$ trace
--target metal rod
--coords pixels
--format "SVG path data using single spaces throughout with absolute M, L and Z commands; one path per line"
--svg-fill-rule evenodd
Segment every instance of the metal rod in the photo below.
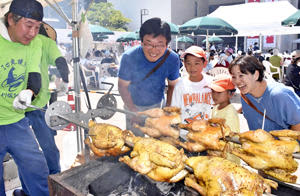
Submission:
M 265 121 L 266 113 L 266 109 L 264 109 L 263 118 L 262 126 L 262 130 L 264 130 Z
M 77 22 L 78 20 L 77 16 L 78 14 L 78 0 L 72 0 L 72 32 L 73 30 L 72 35 L 73 55 L 73 62 L 74 76 L 74 80 L 75 100 L 75 110 L 76 112 L 80 111 L 80 90 L 79 85 L 80 87 L 79 66 L 79 43 L 78 30 L 79 26 Z M 76 129 L 77 139 L 77 151 L 78 153 L 82 151 L 83 147 L 83 141 L 81 131 L 79 127 L 77 125 Z M 74 32 L 75 35 L 73 35 Z
M 31 108 L 45 112 L 46 112 L 46 109 L 42 108 L 29 104 L 26 104 L 24 105 L 30 108 Z
M 77 125 L 85 129 L 89 129 L 89 127 L 87 125 L 75 120 L 73 120 L 64 115 L 58 114 L 57 115 L 58 117 L 63 119 L 69 122 Z
M 185 169 L 191 173 L 195 172 L 194 171 L 193 168 L 192 168 L 189 166 L 185 164 L 184 165 Z
M 104 106 L 104 108 L 118 112 L 131 115 L 135 116 L 139 116 L 138 115 L 136 112 L 132 112 L 127 110 L 124 110 L 112 107 L 108 106 Z
M 47 0 L 44 1 L 47 2 L 48 5 L 58 13 L 58 15 L 60 15 L 71 27 L 72 25 L 69 19 L 63 11 L 60 6 L 59 7 L 57 3 L 55 0 L 55 4 L 58 6 L 56 7 L 51 3 Z

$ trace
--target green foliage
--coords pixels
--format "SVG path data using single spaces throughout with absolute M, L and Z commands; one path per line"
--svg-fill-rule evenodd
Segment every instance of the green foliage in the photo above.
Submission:
M 116 30 L 127 31 L 127 26 L 126 26 L 131 20 L 127 18 L 125 18 L 119 10 L 115 10 L 112 4 L 111 3 L 107 3 L 101 2 L 97 3 L 93 2 L 91 6 L 87 13 L 87 17 L 90 22 L 90 23 L 95 24 L 102 26 L 111 30 Z

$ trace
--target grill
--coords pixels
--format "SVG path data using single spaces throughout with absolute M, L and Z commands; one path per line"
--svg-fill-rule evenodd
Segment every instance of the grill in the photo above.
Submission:
M 141 196 L 152 195 L 159 196 L 166 195 L 170 196 L 175 195 L 180 196 L 189 195 L 191 196 L 199 194 L 197 192 L 185 186 L 184 185 L 183 181 L 175 183 L 156 182 L 143 175 L 136 172 L 123 163 L 119 162 L 117 157 L 103 157 L 91 161 L 86 164 L 80 166 L 63 172 L 59 174 L 50 175 L 49 180 L 49 188 L 51 196 L 81 196 L 91 194 L 97 196 L 109 195 L 114 196 L 133 195 Z
M 87 196 L 89 193 L 96 196 L 146 196 L 150 195 L 161 196 L 193 196 L 199 195 L 196 191 L 184 185 L 183 181 L 175 183 L 156 182 L 143 175 L 136 172 L 123 163 L 119 162 L 117 157 L 101 157 L 78 167 L 70 169 L 61 173 L 49 176 L 49 188 L 51 196 Z M 280 183 L 277 190 L 272 190 L 272 194 L 278 195 L 291 196 L 300 195 L 300 190 L 295 189 L 295 187 L 290 187 Z

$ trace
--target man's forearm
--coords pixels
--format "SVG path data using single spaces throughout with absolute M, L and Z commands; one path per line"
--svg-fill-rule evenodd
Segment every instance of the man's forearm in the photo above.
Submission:
M 175 86 L 171 85 L 173 86 L 168 86 L 167 95 L 167 97 L 166 106 L 170 106 L 171 105 L 172 97 L 174 89 Z
M 128 86 L 123 86 L 119 84 L 118 86 L 119 90 L 119 92 L 124 103 L 126 107 L 129 107 L 127 108 L 131 111 L 137 111 L 137 110 L 132 100 L 131 95 L 128 89 Z
M 300 133 L 300 123 L 296 125 L 292 125 L 290 129 L 295 131 L 299 131 Z

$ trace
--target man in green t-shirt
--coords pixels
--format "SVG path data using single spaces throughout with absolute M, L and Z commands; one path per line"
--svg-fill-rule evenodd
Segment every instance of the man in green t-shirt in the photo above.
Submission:
M 282 66 L 283 62 L 282 58 L 279 55 L 279 51 L 276 47 L 274 50 L 273 48 L 273 54 L 269 59 L 270 63 L 275 67 L 276 67 L 280 68 L 279 70 L 281 70 L 281 66 Z M 280 78 L 279 74 L 274 74 L 273 77 L 274 79 L 278 80 L 280 79 L 279 76 Z M 277 69 L 271 67 L 270 70 L 271 68 L 271 72 L 276 72 L 277 70 Z
M 46 108 L 48 102 L 50 98 L 49 83 L 48 69 L 50 65 L 55 65 L 63 81 L 61 84 L 62 87 L 57 90 L 62 90 L 67 91 L 68 79 L 68 67 L 67 63 L 65 59 L 62 55 L 55 41 L 49 38 L 47 32 L 45 31 L 46 36 L 40 34 L 39 33 L 35 39 L 40 39 L 42 42 L 42 57 L 40 69 L 41 69 L 41 76 L 42 84 L 41 89 L 37 97 L 33 100 L 32 104 L 41 108 Z M 29 107 L 26 111 L 25 116 L 28 118 L 34 132 L 46 159 L 49 170 L 49 174 L 55 174 L 61 172 L 60 163 L 60 156 L 59 151 L 55 143 L 54 135 L 56 135 L 56 131 L 49 128 L 45 121 L 45 112 L 39 110 L 35 110 Z M 42 30 L 43 26 L 42 24 L 41 28 Z
M 28 121 L 25 117 L 25 109 L 27 108 L 23 103 L 30 104 L 35 99 L 39 92 L 41 85 L 40 65 L 42 50 L 42 44 L 40 40 L 35 39 L 40 27 L 43 16 L 43 8 L 41 4 L 35 0 L 13 0 L 8 11 L 5 15 L 4 21 L 0 21 L 1 28 L 0 29 L 0 95 L 0 163 L 2 163 L 6 153 L 9 152 L 18 167 L 19 174 L 23 179 L 28 191 L 27 195 L 31 195 L 48 196 L 49 194 L 47 178 L 49 174 L 47 164 L 42 152 L 40 150 L 32 131 L 29 126 Z M 0 196 L 5 196 L 5 190 L 3 176 L 3 167 L 0 167 Z M 26 195 L 21 190 L 14 191 L 13 195 Z

